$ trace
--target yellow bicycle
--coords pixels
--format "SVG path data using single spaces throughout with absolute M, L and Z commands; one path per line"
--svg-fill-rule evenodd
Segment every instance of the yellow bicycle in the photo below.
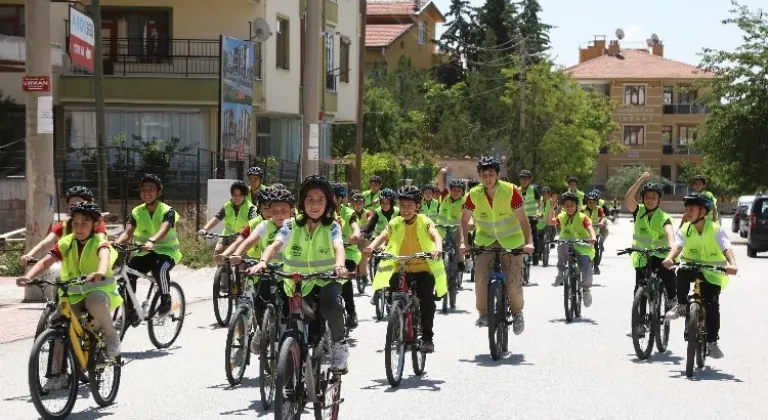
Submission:
M 27 281 L 23 279 L 17 280 L 17 287 L 52 285 L 62 291 L 56 312 L 52 315 L 47 329 L 36 338 L 30 356 L 28 368 L 28 376 L 31 398 L 39 414 L 45 419 L 64 419 L 70 414 L 76 401 L 80 381 L 88 384 L 94 399 L 100 407 L 106 407 L 114 402 L 119 388 L 122 364 L 120 357 L 110 358 L 106 355 L 106 347 L 101 333 L 96 331 L 91 318 L 87 313 L 77 316 L 69 302 L 68 287 L 85 284 L 85 277 L 64 282 L 55 282 L 42 279 Z M 64 397 L 64 404 L 59 408 L 48 408 L 47 403 L 57 395 Z M 41 384 L 42 377 L 48 380 L 45 384 Z

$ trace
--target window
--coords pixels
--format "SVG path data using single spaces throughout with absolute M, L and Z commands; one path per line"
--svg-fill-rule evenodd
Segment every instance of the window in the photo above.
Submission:
M 687 145 L 691 142 L 695 141 L 696 137 L 696 127 L 684 126 L 680 126 L 678 129 L 678 145 Z
M 663 89 L 663 105 L 673 105 L 674 89 L 672 86 L 665 86 Z
M 278 18 L 276 28 L 276 66 L 278 69 L 289 70 L 289 54 L 290 50 L 289 37 L 289 21 L 286 19 Z
M 645 135 L 645 125 L 625 125 L 623 129 L 624 136 L 623 137 L 623 145 L 644 145 Z
M 426 43 L 426 39 L 427 35 L 426 30 L 426 25 L 424 21 L 419 21 L 418 24 L 418 41 L 420 45 L 422 45 Z
M 646 97 L 646 87 L 643 85 L 625 85 L 625 99 L 624 103 L 628 105 L 633 105 L 644 106 Z
M 108 31 L 104 38 L 104 42 L 109 44 L 109 52 L 105 51 L 105 55 L 110 54 L 113 60 L 117 60 L 117 57 L 136 57 L 152 61 L 173 56 L 175 47 L 171 40 L 170 29 L 171 25 L 170 10 L 162 10 L 125 7 L 102 7 L 103 32 Z M 178 46 L 180 48 L 186 48 L 187 44 L 185 42 L 184 47 Z
M 334 38 L 335 28 L 331 27 L 327 27 L 326 32 L 326 89 L 331 91 L 335 91 L 336 87 L 335 72 L 334 49 Z
M 350 68 L 350 46 L 351 42 L 349 38 L 345 37 L 341 37 L 340 54 L 340 65 L 339 74 L 340 82 L 349 83 L 350 77 L 349 78 Z
M 662 144 L 665 145 L 671 145 L 672 143 L 672 134 L 673 128 L 670 126 L 665 126 L 663 127 L 662 128 Z
M 678 104 L 693 104 L 696 99 L 696 90 L 692 88 L 683 88 L 678 94 Z
M 24 5 L 0 5 L 0 35 L 15 36 L 25 36 L 25 20 Z
M 671 165 L 661 165 L 660 176 L 668 180 L 671 179 Z

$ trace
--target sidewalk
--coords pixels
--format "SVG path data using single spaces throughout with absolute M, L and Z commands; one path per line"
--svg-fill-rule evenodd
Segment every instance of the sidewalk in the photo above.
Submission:
M 38 320 L 44 304 L 39 302 L 33 303 L 26 303 L 22 302 L 24 294 L 22 289 L 15 286 L 15 277 L 0 277 L 0 344 L 21 340 L 33 337 Z M 215 268 L 209 267 L 193 270 L 182 265 L 174 268 L 171 272 L 171 279 L 179 284 L 183 289 L 187 305 L 198 302 L 212 299 L 212 285 Z M 149 282 L 139 280 L 137 295 L 143 300 L 148 290 Z

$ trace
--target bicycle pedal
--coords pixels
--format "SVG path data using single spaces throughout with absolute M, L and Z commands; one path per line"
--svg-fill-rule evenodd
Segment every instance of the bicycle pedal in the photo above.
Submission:
M 342 370 L 329 369 L 329 370 L 332 374 L 334 376 L 346 375 L 348 373 L 348 369 L 346 368 Z

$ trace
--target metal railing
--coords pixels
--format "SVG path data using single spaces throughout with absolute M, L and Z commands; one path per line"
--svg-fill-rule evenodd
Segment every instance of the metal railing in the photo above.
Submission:
M 662 146 L 662 151 L 664 155 L 693 155 L 697 154 L 690 146 L 684 145 L 676 145 L 666 144 Z
M 705 115 L 710 113 L 709 109 L 706 105 L 690 104 L 664 104 L 663 107 L 663 114 L 684 115 Z

